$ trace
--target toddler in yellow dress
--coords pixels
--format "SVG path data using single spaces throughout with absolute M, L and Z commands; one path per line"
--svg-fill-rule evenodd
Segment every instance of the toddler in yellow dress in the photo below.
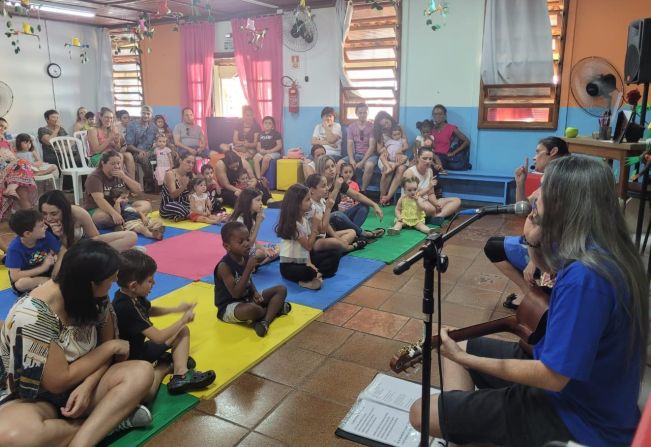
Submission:
M 388 230 L 388 235 L 398 235 L 403 227 L 414 228 L 428 235 L 432 230 L 425 224 L 426 216 L 425 212 L 418 204 L 417 199 L 417 195 L 419 180 L 413 177 L 403 177 L 401 182 L 405 195 L 400 198 L 396 206 L 394 226 Z

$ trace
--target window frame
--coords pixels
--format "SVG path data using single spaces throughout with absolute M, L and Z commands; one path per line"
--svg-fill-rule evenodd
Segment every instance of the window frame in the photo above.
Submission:
M 558 128 L 558 121 L 562 83 L 562 74 L 570 0 L 547 0 L 550 17 L 554 13 L 561 16 L 561 22 L 556 27 L 552 26 L 552 40 L 558 52 L 558 60 L 554 62 L 554 75 L 557 81 L 556 83 L 508 84 L 491 85 L 485 84 L 480 78 L 480 90 L 478 110 L 478 129 L 502 129 L 539 130 L 543 129 L 554 130 Z M 494 102 L 486 102 L 501 100 L 500 106 L 506 109 L 529 108 L 549 108 L 548 121 L 488 121 L 489 109 L 495 108 Z M 491 96 L 488 92 L 492 89 L 510 87 L 514 88 L 539 87 L 550 87 L 550 96 L 530 96 L 531 100 L 527 103 L 522 102 L 526 96 Z M 542 99 L 548 99 L 554 101 L 550 104 L 546 104 Z M 511 104 L 508 99 L 515 99 Z
M 213 80 L 221 79 L 218 73 L 220 66 L 225 66 L 234 67 L 236 73 L 237 71 L 235 60 L 235 53 L 223 52 L 221 53 L 215 53 L 214 57 Z M 224 115 L 223 102 L 221 83 L 214 83 L 212 99 L 213 103 L 213 117 L 234 117 Z M 236 117 L 240 117 L 242 113 L 238 113 Z M 220 115 L 217 114 L 219 108 Z
M 127 39 L 130 33 L 123 30 L 111 30 L 110 33 L 112 44 L 114 44 L 120 49 L 118 54 L 116 54 L 116 48 L 112 45 L 112 64 L 111 68 L 112 74 L 112 84 L 113 106 L 116 112 L 123 109 L 128 111 L 130 117 L 140 117 L 140 113 L 141 107 L 145 104 L 144 89 L 144 82 L 142 66 L 141 54 L 137 46 L 138 44 Z M 138 88 L 138 92 L 117 92 L 118 89 L 126 86 L 115 83 L 121 80 L 137 80 L 138 84 L 134 85 Z M 114 69 L 116 65 L 129 65 L 134 63 L 138 69 L 122 71 Z M 123 94 L 135 94 L 139 95 L 139 99 L 133 100 L 118 99 L 117 95 Z M 116 76 L 116 73 L 136 73 L 136 76 Z M 123 37 L 128 40 L 123 40 L 124 44 L 120 44 L 121 40 L 115 39 L 117 37 Z M 136 48 L 135 52 L 131 48 Z
M 348 117 L 347 109 L 363 102 L 371 108 L 376 107 L 390 107 L 392 111 L 391 115 L 396 121 L 399 119 L 400 97 L 401 30 L 402 8 L 400 2 L 394 3 L 388 0 L 377 2 L 385 8 L 395 8 L 395 14 L 387 17 L 367 17 L 358 19 L 352 18 L 350 32 L 360 30 L 386 29 L 393 28 L 394 37 L 388 37 L 364 39 L 356 39 L 352 42 L 348 37 L 344 43 L 344 58 L 343 62 L 344 70 L 360 70 L 387 69 L 393 71 L 393 77 L 372 79 L 362 78 L 353 80 L 365 82 L 390 81 L 395 82 L 394 87 L 368 85 L 361 87 L 346 87 L 340 83 L 339 106 L 339 120 L 342 125 L 348 125 L 355 121 L 356 117 Z M 394 50 L 395 58 L 374 58 L 358 60 L 348 58 L 347 51 L 371 49 L 390 48 Z M 357 90 L 380 90 L 385 91 L 390 90 L 393 94 L 393 98 L 373 98 L 352 100 L 346 95 Z M 355 11 L 364 10 L 373 10 L 372 5 L 364 0 L 353 0 Z M 380 103 L 386 100 L 396 101 L 394 105 L 386 106 Z

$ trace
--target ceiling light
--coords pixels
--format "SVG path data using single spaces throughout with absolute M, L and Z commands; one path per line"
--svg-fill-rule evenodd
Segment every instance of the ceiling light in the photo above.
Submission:
M 67 6 L 62 6 L 50 4 L 40 3 L 32 3 L 31 8 L 37 9 L 41 11 L 56 14 L 69 15 L 73 16 L 91 18 L 96 16 L 95 11 L 91 9 L 76 8 Z M 6 2 L 11 6 L 18 6 L 21 4 L 18 2 Z
M 277 9 L 280 7 L 279 6 L 271 4 L 256 0 L 241 0 L 241 1 L 252 4 L 269 8 L 273 9 Z
M 94 11 L 90 10 L 73 9 L 68 7 L 62 7 L 46 5 L 41 5 L 40 10 L 43 12 L 48 12 L 58 14 L 68 15 L 82 17 L 92 18 L 96 15 Z

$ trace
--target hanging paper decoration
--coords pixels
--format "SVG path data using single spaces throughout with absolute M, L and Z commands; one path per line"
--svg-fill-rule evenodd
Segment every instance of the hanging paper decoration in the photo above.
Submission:
M 22 22 L 22 30 L 15 29 L 12 23 L 9 19 L 6 23 L 7 29 L 5 36 L 10 39 L 13 50 L 16 55 L 21 52 L 19 37 L 21 35 L 33 37 L 37 38 L 38 44 L 38 48 L 41 49 L 40 36 L 35 33 L 35 29 L 27 22 Z M 40 24 L 37 29 L 40 31 Z
M 264 39 L 269 28 L 265 28 L 261 30 L 256 30 L 254 19 L 247 18 L 246 25 L 241 25 L 240 28 L 241 31 L 249 33 L 249 38 L 248 43 L 254 46 L 257 50 L 261 48 L 263 44 Z
M 445 25 L 445 20 L 449 12 L 448 3 L 445 1 L 427 0 L 428 5 L 423 14 L 427 17 L 426 21 L 426 25 L 430 27 L 434 31 L 438 30 Z M 443 20 L 443 24 L 434 23 L 434 17 L 440 16 Z
M 7 18 L 5 23 L 6 27 L 5 36 L 10 39 L 10 43 L 16 56 L 21 51 L 19 39 L 19 35 L 31 36 L 37 38 L 39 49 L 41 48 L 40 37 L 37 33 L 41 31 L 42 29 L 40 22 L 40 6 L 36 7 L 31 5 L 29 0 L 21 0 L 20 3 L 16 3 L 8 6 L 13 6 L 13 10 L 14 12 L 23 16 L 30 17 L 31 15 L 31 11 L 36 10 L 38 23 L 36 27 L 26 22 L 23 22 L 21 28 L 15 28 L 11 20 L 13 18 L 9 10 L 7 10 L 7 2 L 3 0 L 0 0 L 0 16 Z
M 86 44 L 82 44 L 78 37 L 74 37 L 71 39 L 71 43 L 64 43 L 64 47 L 68 48 L 69 56 L 71 60 L 72 48 L 78 48 L 80 51 L 80 62 L 83 64 L 87 63 L 89 59 L 87 53 L 90 45 Z
M 133 35 L 129 38 L 131 43 L 136 44 L 131 48 L 130 52 L 139 54 L 143 53 L 140 47 L 140 42 L 146 39 L 152 39 L 154 35 L 154 28 L 151 24 L 151 15 L 148 13 L 143 13 L 138 21 L 136 26 L 131 30 Z M 148 47 L 146 51 L 149 53 L 151 52 L 151 48 Z

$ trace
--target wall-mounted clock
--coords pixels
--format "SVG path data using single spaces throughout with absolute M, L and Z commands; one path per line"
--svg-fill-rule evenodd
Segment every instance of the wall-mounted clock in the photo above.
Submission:
M 54 63 L 50 63 L 47 67 L 47 74 L 52 78 L 58 78 L 60 77 L 62 72 L 61 68 L 58 64 Z

